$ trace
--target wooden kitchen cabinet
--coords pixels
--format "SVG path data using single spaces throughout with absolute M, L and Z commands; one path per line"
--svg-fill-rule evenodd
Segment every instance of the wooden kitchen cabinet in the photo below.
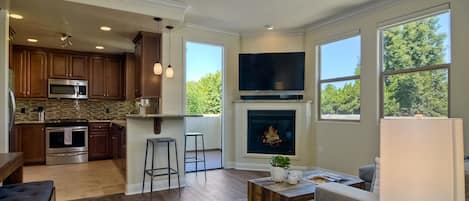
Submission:
M 135 95 L 137 98 L 142 97 L 161 97 L 161 87 L 162 75 L 155 75 L 153 72 L 153 67 L 154 63 L 158 61 L 161 62 L 161 34 L 159 33 L 140 32 L 134 39 L 135 49 Z
M 110 144 L 109 146 L 110 140 L 109 142 L 110 136 L 110 126 L 109 128 L 110 123 L 91 123 L 89 124 L 88 147 L 88 158 L 90 161 L 95 160 L 101 160 L 108 159 L 111 157 L 110 152 Z
M 119 100 L 124 98 L 124 70 L 122 61 L 123 60 L 119 57 L 92 56 L 90 60 L 91 63 L 90 68 L 90 78 L 89 82 L 90 86 L 90 98 L 106 99 L 110 99 Z
M 75 79 L 86 80 L 88 77 L 88 73 L 87 56 L 70 53 L 64 52 L 51 52 L 49 58 L 50 63 L 49 68 L 49 78 L 60 79 Z
M 47 53 L 44 51 L 36 49 L 32 49 L 17 47 L 13 47 L 13 56 L 12 62 L 14 74 L 14 86 L 15 96 L 18 98 L 47 98 Z
M 46 145 L 45 136 L 45 128 L 44 124 L 26 124 L 22 125 L 15 125 L 15 139 L 13 143 L 15 145 L 14 152 L 23 152 L 24 161 L 25 165 L 32 165 L 45 164 L 46 157 L 45 154 Z
M 110 142 L 111 150 L 111 157 L 113 160 L 115 164 L 121 171 L 121 172 L 125 172 L 126 166 L 126 128 L 122 126 L 116 124 L 112 124 L 111 129 L 111 138 Z

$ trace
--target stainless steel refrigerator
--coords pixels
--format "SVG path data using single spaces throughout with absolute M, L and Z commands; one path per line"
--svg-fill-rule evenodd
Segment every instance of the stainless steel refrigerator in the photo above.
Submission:
M 14 143 L 15 136 L 14 129 L 15 122 L 16 108 L 16 100 L 15 98 L 13 88 L 14 90 L 13 82 L 14 84 L 14 74 L 12 70 L 10 68 L 9 73 L 9 120 L 9 149 L 10 151 L 14 151 L 16 149 Z

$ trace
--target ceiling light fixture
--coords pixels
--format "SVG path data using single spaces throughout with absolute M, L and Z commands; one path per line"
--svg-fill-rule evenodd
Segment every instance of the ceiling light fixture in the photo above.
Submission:
M 264 27 L 268 30 L 273 30 L 274 28 L 274 26 L 272 25 L 265 25 Z
M 32 43 L 36 43 L 39 41 L 36 39 L 32 38 L 28 38 L 27 41 Z
M 9 17 L 15 19 L 23 19 L 23 16 L 18 14 L 11 13 L 10 15 L 9 13 Z
M 155 75 L 161 75 L 163 72 L 163 67 L 160 61 L 160 59 L 158 59 L 156 63 L 155 61 L 153 68 L 153 71 Z M 162 18 L 156 17 L 154 19 L 157 23 L 157 31 L 161 30 L 160 29 L 160 23 L 162 20 Z M 158 58 L 161 56 L 157 55 L 157 59 Z M 158 45 L 160 45 L 159 43 Z
M 62 33 L 60 39 L 63 42 L 61 46 L 64 48 L 69 47 L 67 46 L 71 46 L 73 45 L 72 43 L 71 36 L 72 38 L 71 34 L 66 33 Z
M 100 49 L 101 50 L 105 48 L 102 46 L 96 46 L 96 49 Z
M 110 31 L 113 29 L 111 27 L 107 26 L 102 26 L 101 25 L 100 30 L 105 31 Z
M 172 26 L 166 26 L 166 27 L 169 31 L 169 63 L 171 63 L 171 32 L 174 27 Z M 174 71 L 171 65 L 172 64 L 169 64 L 166 70 L 166 77 L 169 78 L 173 78 L 174 76 Z

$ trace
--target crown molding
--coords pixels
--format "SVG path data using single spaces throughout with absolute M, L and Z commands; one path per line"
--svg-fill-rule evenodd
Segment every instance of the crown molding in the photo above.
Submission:
M 224 30 L 216 28 L 204 26 L 190 23 L 185 23 L 184 26 L 188 28 L 196 29 L 200 30 L 214 32 L 229 35 L 237 37 L 239 37 L 241 36 L 240 33 Z
M 263 31 L 245 32 L 241 33 L 241 36 L 257 36 L 274 35 L 278 34 L 289 35 L 305 35 L 306 32 L 305 29 L 286 29 L 284 30 L 279 30 Z
M 160 17 L 164 19 L 179 21 L 184 21 L 185 13 L 190 7 L 189 5 L 183 2 L 171 0 L 118 0 L 120 1 L 112 0 L 66 0 L 64 1 L 100 7 L 128 12 L 141 14 L 156 17 Z
M 345 19 L 350 18 L 357 15 L 376 9 L 386 7 L 394 4 L 402 0 L 384 0 L 374 3 L 372 3 L 356 9 L 352 9 L 351 11 L 346 11 L 345 14 L 336 15 L 331 17 L 326 18 L 326 19 L 315 22 L 308 26 L 307 25 L 306 31 L 312 31 L 322 27 L 326 25 L 332 24 Z

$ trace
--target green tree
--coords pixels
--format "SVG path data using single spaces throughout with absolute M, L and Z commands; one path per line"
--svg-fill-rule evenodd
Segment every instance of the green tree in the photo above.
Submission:
M 221 72 L 217 70 L 217 72 L 206 75 L 196 82 L 187 82 L 186 85 L 187 102 L 186 111 L 189 114 L 220 114 L 222 107 L 221 103 L 222 99 L 222 79 Z
M 425 19 L 408 23 L 388 29 L 384 31 L 384 71 L 392 71 L 413 68 L 417 68 L 444 63 L 444 41 L 446 34 L 436 32 L 441 27 L 437 18 L 431 17 Z M 443 116 L 447 115 L 447 72 L 443 70 L 438 71 L 411 73 L 385 77 L 385 97 L 384 108 L 385 116 L 412 116 L 418 113 L 428 116 Z

